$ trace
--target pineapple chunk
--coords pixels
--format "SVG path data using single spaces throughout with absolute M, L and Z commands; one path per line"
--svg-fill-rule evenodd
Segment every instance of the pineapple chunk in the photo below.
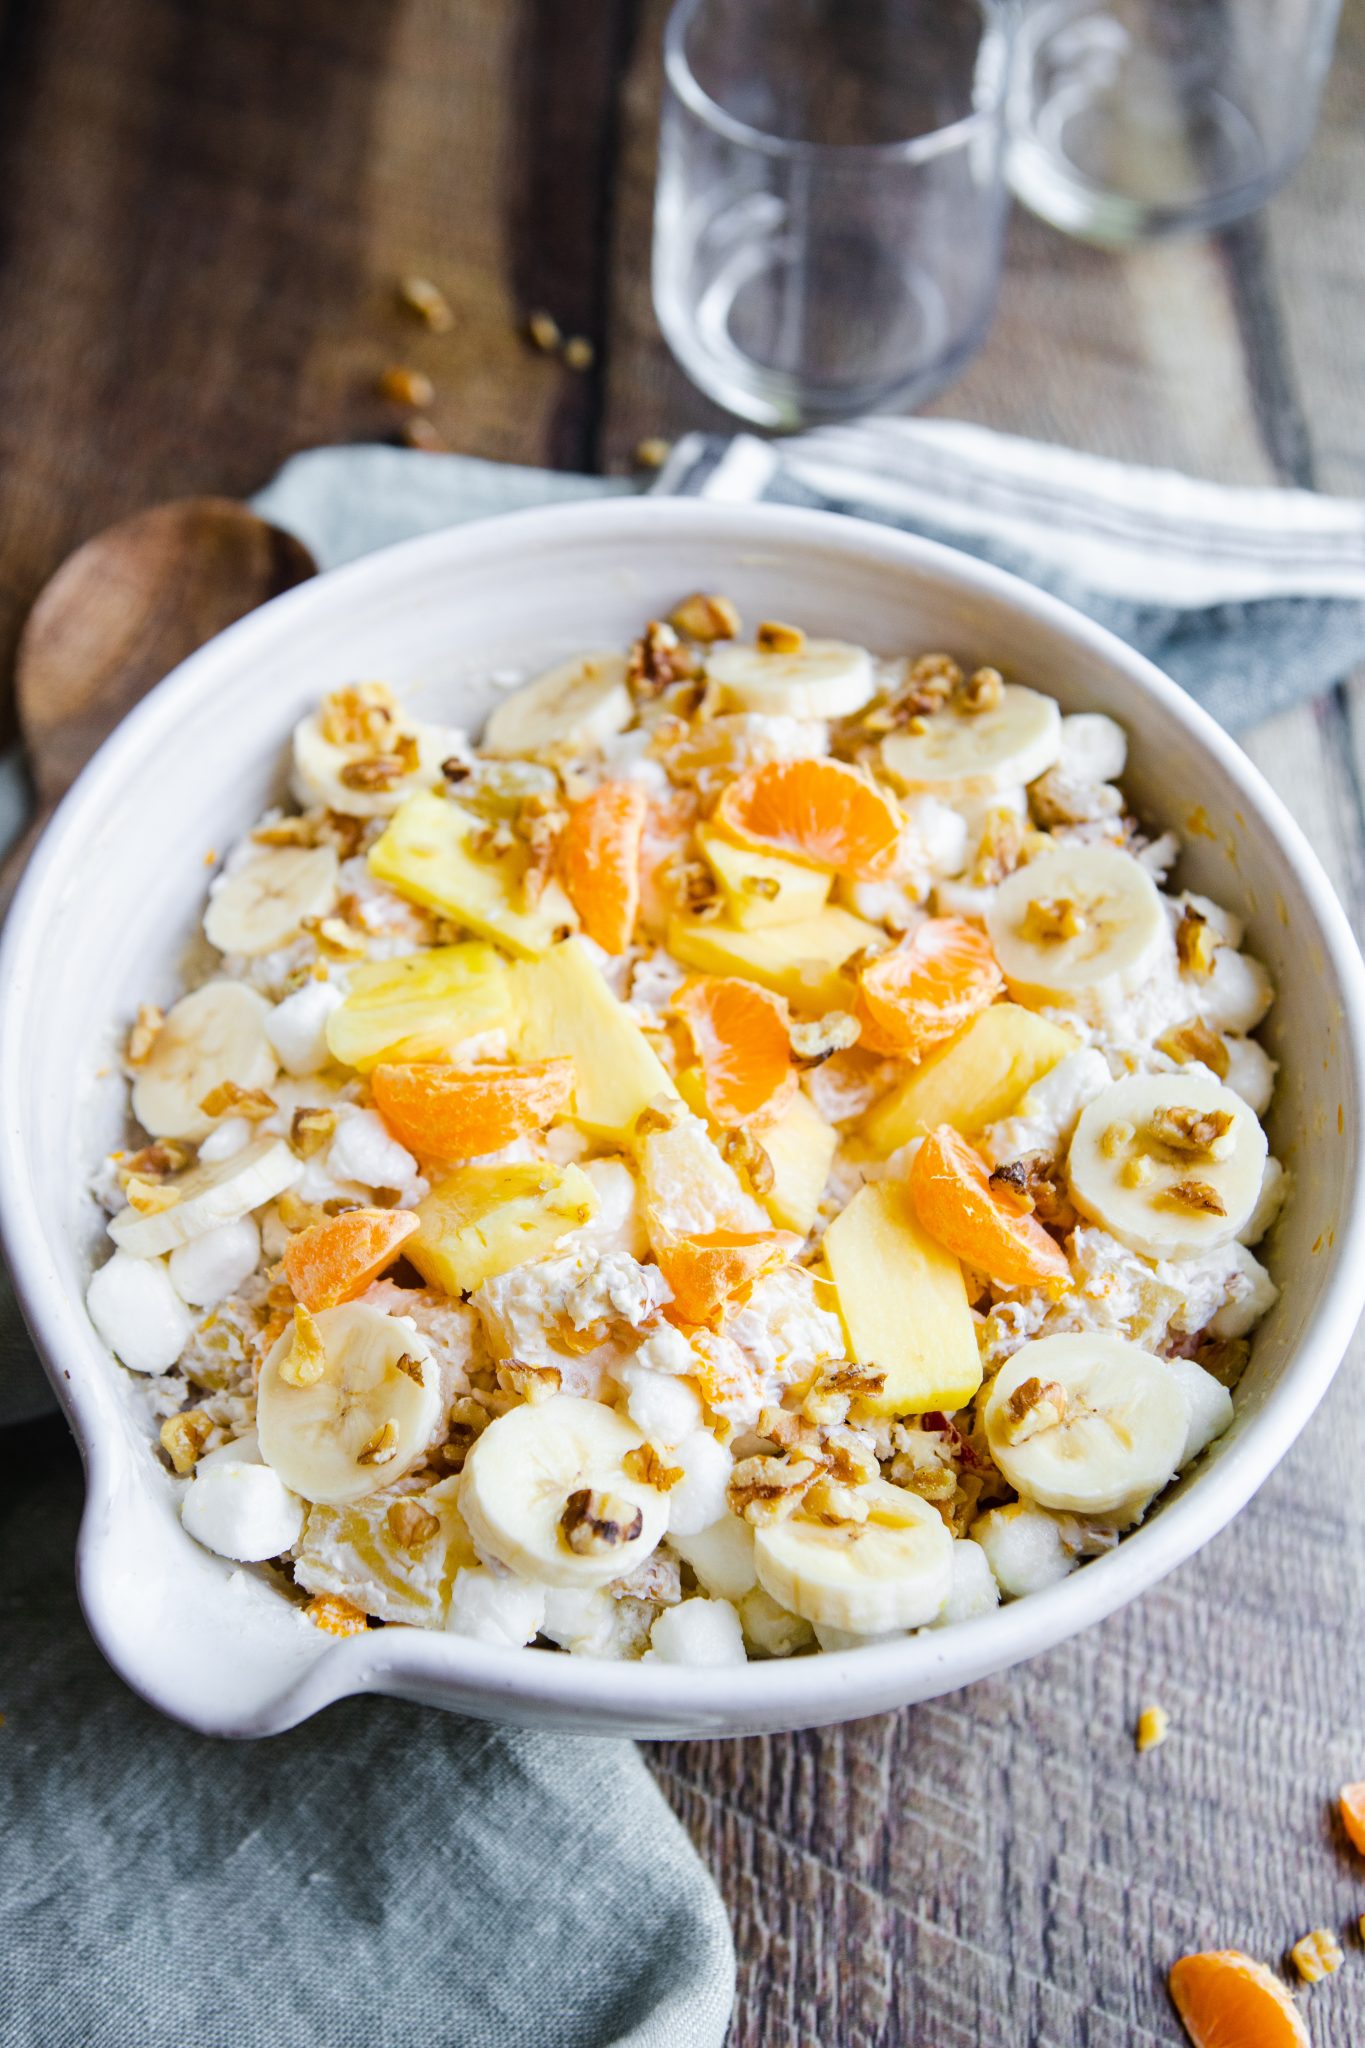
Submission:
M 345 1506 L 310 1504 L 294 1568 L 296 1582 L 311 1593 L 337 1595 L 390 1623 L 443 1628 L 455 1572 L 479 1562 L 458 1505 L 459 1474 L 417 1493 L 405 1488 L 387 1489 Z
M 430 949 L 391 960 L 357 964 L 351 971 L 344 1001 L 330 1014 L 325 1030 L 332 1057 L 365 1073 L 381 1060 L 414 1061 L 451 1058 L 465 1039 L 512 1023 L 511 974 L 505 958 L 483 941 Z
M 522 901 L 520 865 L 514 851 L 500 860 L 475 856 L 467 842 L 482 823 L 460 805 L 428 791 L 406 798 L 368 854 L 370 870 L 404 896 L 527 958 L 535 957 L 552 943 L 557 933 L 577 922 L 571 906 L 557 882 L 549 882 L 532 908 Z
M 1012 1114 L 1029 1087 L 1077 1047 L 1072 1034 L 1017 1004 L 1002 1001 L 978 1013 L 956 1035 L 934 1051 L 868 1113 L 862 1133 L 879 1155 L 885 1156 L 909 1140 L 947 1121 L 965 1137 L 975 1137 L 988 1125 Z
M 903 1185 L 890 1180 L 865 1184 L 825 1234 L 823 1244 L 853 1358 L 885 1372 L 885 1389 L 868 1403 L 879 1415 L 908 1414 L 959 1409 L 976 1393 L 984 1376 L 960 1262 L 921 1230 Z
M 668 926 L 667 946 L 677 959 L 704 972 L 735 975 L 752 980 L 784 996 L 801 1012 L 818 1015 L 832 1009 L 848 1007 L 853 987 L 838 971 L 845 960 L 866 946 L 883 948 L 887 942 L 881 929 L 838 907 L 826 907 L 815 915 L 787 925 L 744 932 L 727 923 L 675 916 Z
M 768 1155 L 775 1173 L 772 1187 L 760 1197 L 774 1225 L 806 1235 L 813 1227 L 838 1141 L 838 1133 L 818 1113 L 807 1095 L 799 1089 L 775 1121 L 757 1128 L 755 1136 Z
M 672 1081 L 639 1026 L 612 994 L 579 941 L 570 939 L 514 971 L 513 992 L 518 1018 L 518 1050 L 525 1059 L 570 1056 L 576 1069 L 573 1120 L 590 1135 L 623 1140 L 649 1101 L 676 1093 Z
M 767 1215 L 720 1154 L 701 1119 L 677 1104 L 673 1122 L 667 1128 L 649 1128 L 636 1136 L 635 1143 L 641 1177 L 646 1228 L 656 1255 L 676 1237 L 703 1234 L 722 1229 L 762 1232 L 768 1225 Z
M 744 931 L 788 924 L 819 914 L 828 900 L 831 876 L 784 859 L 740 848 L 706 826 L 697 831 L 697 842 L 724 895 L 727 915 L 734 926 Z
M 419 1230 L 404 1244 L 404 1254 L 430 1284 L 456 1297 L 519 1265 L 548 1256 L 568 1233 L 592 1220 L 599 1204 L 593 1183 L 579 1166 L 558 1167 L 546 1164 L 470 1165 L 460 1168 L 436 1186 L 418 1206 Z

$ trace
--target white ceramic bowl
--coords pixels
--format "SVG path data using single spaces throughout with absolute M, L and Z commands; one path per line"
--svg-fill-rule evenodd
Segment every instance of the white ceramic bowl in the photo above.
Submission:
M 88 1498 L 79 1545 L 80 1592 L 94 1636 L 124 1679 L 166 1712 L 202 1730 L 246 1736 L 280 1730 L 341 1696 L 372 1689 L 508 1722 L 645 1735 L 730 1735 L 827 1723 L 939 1695 L 1047 1648 L 1126 1603 L 1221 1530 L 1282 1456 L 1319 1401 L 1343 1353 L 1365 1293 L 1365 1205 L 1361 1205 L 1365 976 L 1343 914 L 1301 833 L 1237 747 L 1173 684 L 1104 631 L 1014 579 L 945 549 L 830 514 L 662 499 L 523 513 L 403 545 L 298 588 L 232 628 L 178 669 L 113 735 L 70 794 L 37 852 L 7 925 L 0 961 L 0 1205 L 6 1249 L 25 1312 L 88 1463 Z M 101 1224 L 82 1187 L 122 1124 L 122 1088 L 109 1066 L 135 1003 L 174 996 L 177 957 L 198 924 L 211 849 L 222 850 L 277 791 L 290 724 L 329 687 L 381 675 L 432 713 L 476 727 L 492 696 L 489 672 L 536 669 L 588 644 L 626 644 L 642 623 L 696 587 L 726 590 L 749 619 L 775 615 L 888 652 L 944 645 L 1053 691 L 1065 708 L 1109 711 L 1131 734 L 1130 786 L 1149 816 L 1179 828 L 1199 808 L 1181 879 L 1242 912 L 1280 991 L 1267 1036 L 1282 1065 L 1271 1139 L 1295 1171 L 1294 1197 L 1273 1246 L 1282 1299 L 1258 1334 L 1233 1428 L 1131 1538 L 1052 1589 L 980 1619 L 879 1648 L 718 1670 L 606 1664 L 394 1627 L 335 1642 L 317 1634 L 269 1584 L 206 1553 L 183 1533 L 137 1406 L 138 1384 L 111 1362 L 84 1314 L 83 1291 Z

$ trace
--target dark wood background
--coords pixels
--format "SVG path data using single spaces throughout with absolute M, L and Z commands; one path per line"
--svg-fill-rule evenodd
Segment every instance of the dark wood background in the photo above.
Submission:
M 647 296 L 660 0 L 0 0 L 0 667 L 37 588 L 72 546 L 112 519 L 168 495 L 251 492 L 293 449 L 391 434 L 400 421 L 374 390 L 385 364 L 409 360 L 435 380 L 434 425 L 450 448 L 527 463 L 620 470 L 641 438 L 722 421 L 670 363 Z M 1180 2038 L 1162 1988 L 1168 1962 L 1192 1944 L 1238 1945 L 1273 1960 L 1310 1925 L 1339 1929 L 1347 1967 L 1306 1999 L 1317 2048 L 1365 2041 L 1365 1862 L 1352 1858 L 1328 1808 L 1338 1783 L 1365 1774 L 1365 1365 L 1358 1347 L 1323 1410 L 1236 1526 L 1137 1607 L 1020 1671 L 918 1710 L 802 1737 L 657 1747 L 654 1767 L 719 1880 L 733 1916 L 741 1968 L 734 2047 L 1119 2048 Z M 1106 256 L 1016 217 L 999 317 L 986 349 L 937 411 L 1216 478 L 1365 492 L 1365 0 L 1348 0 L 1322 132 L 1309 162 L 1261 218 L 1218 237 Z M 1250 735 L 1249 749 L 1297 811 L 1351 908 L 1365 908 L 1365 690 L 1357 682 Z M 539 304 L 596 345 L 594 369 L 577 374 L 525 345 L 522 316 Z M 457 314 L 449 334 L 426 334 L 394 309 L 395 279 L 413 269 L 437 279 Z M 24 1455 L 69 1478 L 76 1456 L 57 1423 L 24 1432 Z M 1172 1713 L 1169 1743 L 1138 1759 L 1131 1722 L 1149 1697 Z

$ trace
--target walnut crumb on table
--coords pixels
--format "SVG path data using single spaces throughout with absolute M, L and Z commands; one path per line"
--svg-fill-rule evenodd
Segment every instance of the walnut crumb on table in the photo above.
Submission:
M 1290 1950 L 1290 1957 L 1300 1978 L 1307 1984 L 1315 1984 L 1341 1967 L 1344 1957 L 1339 1941 L 1331 1929 L 1317 1928 L 1306 1933 Z
M 1137 1720 L 1135 1732 L 1135 1744 L 1139 1753 L 1144 1753 L 1157 1747 L 1165 1741 L 1168 1735 L 1170 1718 L 1168 1712 L 1159 1704 L 1152 1704 L 1143 1708 Z

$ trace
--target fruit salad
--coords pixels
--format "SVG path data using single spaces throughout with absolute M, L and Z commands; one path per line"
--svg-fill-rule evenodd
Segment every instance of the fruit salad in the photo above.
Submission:
M 1287 1190 L 1262 1128 L 1276 1067 L 1254 1036 L 1273 995 L 1233 913 L 1176 885 L 1177 838 L 1136 817 L 1124 793 L 1125 733 L 1106 715 L 1065 715 L 1037 683 L 940 653 L 880 654 L 768 620 L 749 633 L 725 596 L 695 593 L 623 651 L 590 651 L 500 690 L 479 736 L 429 722 L 376 682 L 338 688 L 294 730 L 290 805 L 270 810 L 229 852 L 208 886 L 199 969 L 139 1011 L 125 1045 L 136 1136 L 97 1175 L 113 1251 L 89 1282 L 93 1325 L 139 1386 L 188 1537 L 268 1579 L 306 1624 L 337 1634 L 411 1625 L 497 1645 L 701 1666 L 849 1648 L 972 1619 L 1057 1581 L 1117 1543 L 1230 1423 L 1249 1335 L 1277 1293 L 1256 1252 Z

